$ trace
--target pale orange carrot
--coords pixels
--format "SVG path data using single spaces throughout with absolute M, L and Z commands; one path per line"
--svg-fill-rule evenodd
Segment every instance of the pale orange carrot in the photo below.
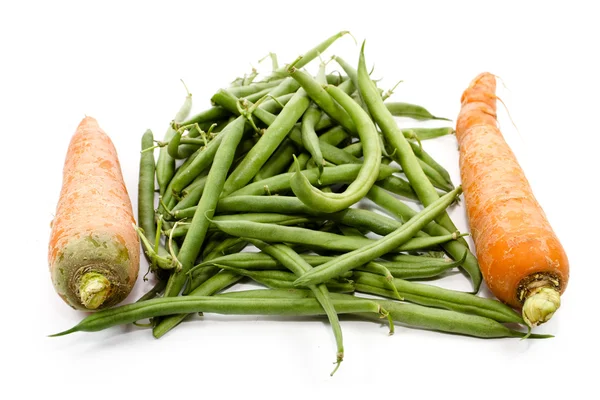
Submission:
M 493 294 L 502 301 L 516 308 L 522 308 L 524 318 L 530 325 L 534 326 L 549 320 L 560 305 L 560 296 L 566 288 L 569 276 L 569 265 L 566 253 L 540 205 L 534 196 L 529 183 L 513 152 L 507 143 L 498 127 L 496 117 L 496 77 L 489 73 L 482 73 L 476 77 L 462 95 L 462 106 L 457 120 L 456 135 L 459 144 L 460 170 L 470 228 L 476 248 L 476 253 L 484 279 Z
M 139 240 L 134 227 L 135 222 L 131 202 L 123 179 L 119 161 L 112 141 L 100 127 L 94 118 L 86 117 L 81 122 L 71 140 L 66 156 L 63 172 L 63 183 L 51 231 L 48 259 L 53 284 L 59 295 L 73 308 L 85 310 L 96 310 L 112 306 L 122 301 L 130 292 L 137 278 L 139 267 Z

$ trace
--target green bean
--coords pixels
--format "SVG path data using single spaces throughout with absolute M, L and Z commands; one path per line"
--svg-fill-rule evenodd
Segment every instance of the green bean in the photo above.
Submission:
M 447 184 L 451 187 L 454 187 L 450 176 L 447 170 L 436 161 L 423 149 L 417 144 L 412 141 L 408 141 L 416 156 L 425 163 L 436 171 Z
M 164 147 L 159 150 L 159 156 L 156 165 L 156 178 L 158 183 L 160 196 L 164 195 L 166 189 L 175 172 L 175 160 L 169 156 L 167 148 Z M 187 117 L 191 109 L 192 103 L 192 97 L 190 93 L 188 93 L 183 104 L 173 120 L 175 123 L 179 123 Z M 163 141 L 167 142 L 171 140 L 175 133 L 175 130 L 170 125 L 165 134 Z
M 206 176 L 202 176 L 187 187 L 182 193 L 182 197 L 179 201 L 171 210 L 171 214 L 179 210 L 197 206 L 200 199 L 204 190 L 206 184 L 207 178 Z M 193 215 L 189 216 L 192 217 Z
M 282 298 L 274 299 L 249 299 L 245 298 L 206 296 L 184 296 L 182 297 L 169 297 L 152 299 L 142 302 L 124 305 L 100 311 L 85 318 L 78 324 L 70 329 L 50 336 L 61 336 L 76 332 L 97 332 L 115 326 L 132 323 L 147 318 L 153 318 L 173 314 L 203 312 L 234 315 L 282 315 L 305 316 L 322 315 L 324 312 L 322 307 L 315 298 L 299 299 L 286 299 Z M 375 301 L 350 297 L 334 301 L 334 306 L 338 314 L 356 313 L 371 313 L 388 315 Z
M 384 104 L 390 114 L 396 117 L 404 117 L 411 118 L 417 120 L 439 120 L 452 121 L 446 118 L 437 117 L 433 115 L 427 110 L 423 107 L 418 105 L 408 103 L 398 102 L 386 102 Z
M 420 305 L 386 300 L 377 299 L 376 302 L 389 312 L 394 321 L 410 327 L 464 335 L 482 338 L 496 338 L 511 337 L 537 339 L 553 337 L 551 335 L 537 334 L 528 335 L 527 333 L 510 329 L 501 323 L 489 318 L 438 308 L 432 308 Z M 260 299 L 284 300 L 301 299 L 309 299 L 314 297 L 311 291 L 299 289 L 291 290 L 256 289 L 218 294 L 217 298 L 231 298 L 251 300 Z M 330 293 L 335 306 L 338 300 L 362 300 L 361 297 L 338 293 Z M 370 315 L 364 315 L 367 319 L 378 320 Z
M 155 163 L 153 153 L 143 151 L 140 158 L 138 192 L 138 224 L 141 229 L 140 238 L 145 249 L 144 253 L 150 265 L 150 269 L 154 269 L 157 266 L 161 268 L 172 268 L 171 257 L 165 248 L 160 243 L 156 243 L 157 231 L 156 227 L 154 205 L 155 183 Z M 153 136 L 151 131 L 147 130 L 142 137 L 141 145 L 143 150 L 153 146 Z
M 314 127 L 321 115 L 321 112 L 317 106 L 313 104 L 307 109 L 302 118 L 302 126 L 301 130 L 302 134 L 302 143 L 305 149 L 310 153 L 316 164 L 321 174 L 324 166 L 324 161 L 322 153 L 321 154 L 319 139 L 315 131 Z
M 153 134 L 151 130 L 147 130 L 142 136 L 141 145 L 142 150 L 140 158 L 139 169 L 138 198 L 138 223 L 149 241 L 154 242 L 156 234 L 155 216 L 154 209 L 155 181 L 155 162 L 153 152 L 145 152 L 144 150 L 153 146 Z M 149 263 L 152 260 L 148 259 Z
M 390 272 L 393 277 L 408 280 L 413 280 L 436 277 L 461 264 L 465 260 L 463 259 L 456 261 L 431 261 L 427 263 L 404 263 L 385 261 L 374 261 L 354 269 L 356 270 L 354 271 L 377 272 L 371 268 L 373 264 L 379 264 L 386 267 Z
M 297 151 L 296 147 L 291 140 L 285 139 L 265 164 L 261 168 L 254 178 L 254 181 L 260 181 L 275 176 L 284 172 L 289 164 L 293 156 Z
M 327 86 L 327 92 L 351 114 L 364 146 L 364 162 L 356 178 L 346 189 L 343 193 L 323 193 L 312 185 L 305 175 L 298 169 L 291 179 L 292 190 L 301 201 L 313 208 L 320 211 L 331 212 L 339 211 L 346 208 L 362 199 L 377 179 L 376 171 L 380 168 L 381 160 L 381 148 L 375 127 L 371 120 L 359 106 L 344 93 L 334 86 Z
M 361 170 L 362 165 L 352 164 L 347 164 L 334 167 L 325 168 L 320 176 L 316 170 L 305 170 L 301 172 L 312 185 L 318 185 L 320 180 L 320 186 L 328 186 L 339 183 L 353 182 Z M 286 173 L 274 176 L 258 182 L 254 182 L 230 194 L 229 196 L 273 194 L 291 190 L 291 179 L 297 172 L 292 173 Z M 375 180 L 383 179 L 393 174 L 397 169 L 389 166 L 380 166 L 378 175 Z
M 462 191 L 460 186 L 457 189 L 449 193 L 427 207 L 393 232 L 371 244 L 345 254 L 306 273 L 295 282 L 298 286 L 304 286 L 308 284 L 317 284 L 336 276 L 375 259 L 388 253 L 407 242 L 418 232 L 451 204 Z
M 281 83 L 283 79 L 278 79 L 280 80 L 275 80 L 260 82 L 253 83 L 249 85 L 238 87 L 232 87 L 227 90 L 237 97 L 246 97 L 268 89 L 271 89 L 277 86 Z
M 251 279 L 254 281 L 272 289 L 295 289 L 293 282 L 297 276 L 288 271 L 276 270 L 247 270 L 239 268 L 230 268 L 224 265 L 214 264 L 226 270 L 229 270 L 235 273 Z M 350 293 L 354 292 L 354 285 L 350 282 L 341 282 L 334 279 L 323 284 L 326 288 L 332 292 L 341 293 Z
M 499 322 L 524 324 L 522 317 L 510 307 L 496 300 L 484 298 L 471 294 L 420 283 L 407 281 L 400 279 L 394 279 L 393 283 L 400 294 L 405 300 L 428 306 L 448 309 L 461 312 L 483 316 L 493 319 Z M 377 288 L 386 289 L 387 283 L 380 276 L 366 272 L 355 272 L 352 277 L 357 285 L 366 285 Z M 382 293 L 371 293 L 373 294 L 382 295 Z M 394 294 L 389 292 L 386 296 Z
M 448 182 L 440 173 L 427 163 L 423 160 L 421 158 L 417 158 L 417 161 L 425 175 L 432 185 L 434 187 L 442 190 L 446 192 L 451 191 L 454 187 L 451 182 Z
M 232 285 L 241 279 L 242 276 L 232 271 L 222 271 L 212 276 L 187 295 L 187 297 L 206 296 L 210 296 Z M 153 336 L 158 339 L 164 335 L 184 320 L 190 314 L 186 313 L 170 315 L 160 321 L 153 329 Z
M 246 185 L 256 174 L 268 159 L 273 152 L 278 147 L 307 108 L 309 104 L 309 100 L 304 91 L 299 89 L 290 101 L 286 105 L 274 121 L 267 129 L 257 143 L 248 153 L 242 161 L 226 180 L 222 196 L 224 197 Z
M 289 71 L 290 76 L 294 78 L 302 87 L 313 101 L 326 113 L 350 133 L 357 133 L 356 122 L 349 116 L 349 111 L 336 102 L 330 93 L 326 92 L 322 85 L 317 82 L 311 75 L 303 71 L 293 67 Z
M 207 146 L 197 152 L 195 157 L 187 160 L 178 170 L 171 182 L 170 187 L 166 194 L 173 193 L 180 193 L 187 186 L 203 171 L 212 163 L 215 156 L 225 135 L 224 136 L 225 130 L 210 141 Z M 250 126 L 245 126 L 245 132 Z M 230 123 L 225 129 L 231 125 Z
M 348 31 L 341 31 L 328 38 L 313 48 L 309 50 L 300 57 L 293 63 L 296 68 L 302 68 L 317 57 L 324 53 L 326 49 L 330 47 L 336 40 L 349 33 Z M 276 77 L 281 76 L 285 76 L 288 66 L 286 65 L 274 71 L 273 76 Z
M 446 259 L 431 259 L 431 257 L 419 257 L 420 262 L 391 261 L 385 260 L 375 260 L 359 267 L 354 270 L 359 271 L 373 272 L 372 268 L 373 264 L 379 264 L 387 268 L 394 277 L 409 280 L 435 277 L 451 269 L 460 265 L 464 260 L 453 261 Z M 282 264 L 266 253 L 243 252 L 241 253 L 234 253 L 214 258 L 203 262 L 190 269 L 189 273 L 192 278 L 199 272 L 201 272 L 214 263 L 222 266 L 225 265 L 230 268 L 235 269 L 258 270 L 275 270 L 284 268 Z M 334 259 L 334 257 L 314 255 L 306 255 L 304 254 L 300 256 L 305 262 L 314 267 L 325 263 Z M 432 260 L 421 260 L 428 258 Z
M 330 129 L 320 135 L 319 138 L 320 141 L 332 145 L 336 146 L 350 137 L 348 134 L 341 126 L 337 126 Z
M 458 241 L 450 241 L 442 245 L 443 249 L 455 260 L 460 259 L 467 250 L 467 256 L 461 267 L 470 277 L 475 289 L 475 293 L 477 292 L 482 279 L 481 272 L 475 257 L 464 244 Z M 386 210 L 399 217 L 401 220 L 406 221 L 413 217 L 417 212 L 382 189 L 375 186 L 371 190 L 367 196 L 371 200 Z M 442 235 L 450 233 L 447 229 L 436 223 L 432 222 L 423 228 L 423 231 L 431 235 Z
M 216 223 L 224 221 L 238 221 L 242 220 L 259 223 L 285 225 L 297 225 L 310 222 L 310 219 L 304 216 L 291 215 L 287 214 L 265 213 L 259 213 L 253 212 L 246 214 L 224 215 L 220 215 L 213 218 L 214 223 L 209 224 L 208 229 L 211 231 L 218 229 Z M 186 223 L 178 225 L 178 226 L 165 232 L 165 236 L 176 238 L 182 237 L 187 235 L 191 227 L 191 223 Z
M 394 175 L 393 175 L 377 182 L 376 186 L 380 187 L 389 191 L 393 193 L 412 200 L 418 200 L 417 196 L 410 184 L 410 183 L 405 180 L 404 179 Z
M 221 107 L 213 107 L 203 111 L 184 121 L 174 121 L 173 128 L 178 129 L 183 126 L 206 123 L 211 123 L 215 122 L 219 120 L 225 119 L 231 115 L 231 113 Z M 164 141 L 168 141 L 166 138 Z
M 142 319 L 177 313 L 210 312 L 223 314 L 262 315 L 321 315 L 325 312 L 310 291 L 270 290 L 254 290 L 225 293 L 210 297 L 205 296 L 161 298 L 112 308 L 92 314 L 70 329 L 50 336 L 61 336 L 77 332 L 97 332 L 114 326 L 132 323 Z M 511 329 L 492 319 L 458 312 L 392 301 L 380 300 L 375 301 L 344 294 L 331 293 L 333 304 L 338 314 L 357 314 L 365 318 L 379 322 L 380 316 L 389 314 L 392 320 L 411 327 L 483 338 L 503 338 L 507 337 L 537 339 L 553 337 L 551 335 L 529 334 Z
M 214 158 L 213 164 L 207 177 L 206 188 L 201 198 L 178 256 L 181 270 L 171 275 L 165 291 L 165 297 L 178 295 L 185 282 L 187 270 L 192 267 L 195 260 L 198 255 L 208 229 L 209 222 L 212 217 L 226 177 L 234 157 L 235 151 L 244 133 L 245 119 L 239 116 L 238 119 L 229 125 L 225 129 L 219 136 L 223 136 L 223 146 L 219 147 Z
M 232 236 L 243 237 L 248 237 L 272 243 L 293 243 L 305 245 L 317 248 L 338 251 L 353 251 L 375 243 L 380 240 L 366 238 L 348 237 L 332 233 L 291 226 L 286 226 L 255 222 L 244 220 L 212 220 L 218 229 Z M 457 238 L 456 234 L 436 237 L 418 237 L 412 238 L 389 252 L 412 251 L 432 247 Z
M 363 98 L 376 122 L 382 130 L 386 140 L 395 151 L 391 154 L 393 159 L 400 164 L 412 187 L 422 203 L 427 206 L 439 198 L 438 193 L 428 179 L 421 167 L 408 142 L 403 135 L 389 111 L 384 105 L 378 92 L 374 84 L 371 80 L 366 69 L 364 53 L 364 42 L 360 55 L 358 72 L 359 76 L 359 88 Z M 443 213 L 435 220 L 441 225 L 449 231 L 455 231 L 456 227 L 449 217 L 447 213 Z M 480 275 L 471 276 L 475 292 L 478 291 L 481 283 Z M 467 246 L 466 240 L 459 240 L 463 245 Z M 471 262 L 476 259 L 467 258 Z
M 442 127 L 440 128 L 403 128 L 402 131 L 404 135 L 407 139 L 417 139 L 418 141 L 422 141 L 440 137 L 447 135 L 455 134 L 454 128 L 450 127 Z

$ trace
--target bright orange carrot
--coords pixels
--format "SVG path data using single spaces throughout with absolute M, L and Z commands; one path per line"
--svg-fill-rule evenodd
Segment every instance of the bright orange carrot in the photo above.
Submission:
M 139 267 L 139 240 L 133 225 L 135 223 L 131 202 L 126 189 L 116 151 L 112 142 L 94 118 L 87 117 L 82 120 L 70 142 L 64 165 L 62 187 L 51 231 L 48 258 L 52 281 L 57 292 L 73 309 L 94 310 L 109 307 L 122 301 L 130 292 L 137 278 Z
M 524 318 L 532 327 L 547 321 L 560 306 L 560 296 L 566 288 L 569 276 L 569 263 L 563 248 L 534 195 L 527 179 L 514 154 L 504 139 L 496 120 L 496 77 L 489 73 L 482 73 L 473 80 L 463 94 L 461 100 L 462 106 L 457 120 L 456 135 L 459 144 L 460 170 L 470 228 L 476 248 L 476 253 L 483 276 L 492 293 L 502 301 L 516 308 L 522 308 Z

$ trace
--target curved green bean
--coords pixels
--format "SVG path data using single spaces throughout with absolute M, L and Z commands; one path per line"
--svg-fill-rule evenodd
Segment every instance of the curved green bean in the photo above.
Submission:
M 327 92 L 350 113 L 363 143 L 364 161 L 356 178 L 346 189 L 343 193 L 324 193 L 313 186 L 298 168 L 291 180 L 291 188 L 298 198 L 306 204 L 319 211 L 328 212 L 335 212 L 349 207 L 362 199 L 377 180 L 377 172 L 381 164 L 381 150 L 380 143 L 376 129 L 368 115 L 348 96 L 335 86 L 327 86 Z

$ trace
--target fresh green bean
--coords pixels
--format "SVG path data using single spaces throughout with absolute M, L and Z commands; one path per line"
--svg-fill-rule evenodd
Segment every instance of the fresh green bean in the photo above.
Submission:
M 313 186 L 303 173 L 298 169 L 291 179 L 291 186 L 293 191 L 300 200 L 314 209 L 325 212 L 334 212 L 347 208 L 362 199 L 377 180 L 377 171 L 380 167 L 381 161 L 381 149 L 376 129 L 368 115 L 348 96 L 335 86 L 327 86 L 327 92 L 351 115 L 363 143 L 364 153 L 364 162 L 356 178 L 346 189 L 343 193 L 324 193 Z
M 50 336 L 61 336 L 76 332 L 97 332 L 115 326 L 132 323 L 143 319 L 183 313 L 208 312 L 212 313 L 242 315 L 284 315 L 303 316 L 322 315 L 324 312 L 322 307 L 315 298 L 299 299 L 265 299 L 232 298 L 212 296 L 183 296 L 158 298 L 136 303 L 119 306 L 97 312 L 85 318 L 78 324 L 70 329 Z M 338 314 L 356 313 L 371 313 L 387 315 L 386 311 L 374 301 L 350 297 L 334 301 L 334 306 Z
M 302 68 L 310 62 L 325 52 L 336 40 L 349 33 L 348 31 L 341 31 L 336 33 L 305 53 L 294 62 L 294 66 L 297 68 Z M 287 65 L 278 69 L 273 73 L 273 77 L 285 76 L 288 68 Z
M 160 196 L 164 195 L 166 189 L 175 172 L 175 160 L 169 156 L 167 147 L 161 147 L 156 165 L 156 178 L 158 183 Z M 188 115 L 192 106 L 192 97 L 190 93 L 188 93 L 183 104 L 173 120 L 176 124 L 182 122 Z M 163 141 L 167 142 L 171 140 L 175 133 L 175 129 L 170 125 L 165 134 Z
M 139 171 L 138 196 L 138 224 L 142 229 L 149 241 L 153 243 L 156 235 L 156 231 L 154 207 L 155 185 L 155 162 L 153 153 L 144 151 L 146 149 L 152 147 L 154 143 L 153 138 L 153 134 L 151 130 L 147 130 L 142 136 L 141 145 L 142 150 L 140 158 Z M 152 260 L 148 259 L 149 263 Z
M 322 113 L 316 105 L 312 104 L 305 112 L 302 118 L 301 133 L 302 131 L 302 143 L 304 147 L 311 155 L 321 174 L 324 167 L 324 160 L 321 152 L 319 140 L 314 128 Z
M 298 150 L 291 140 L 285 139 L 273 154 L 261 168 L 254 178 L 254 181 L 260 181 L 275 176 L 284 172 L 289 164 L 293 156 Z
M 425 150 L 413 141 L 408 141 L 415 155 L 421 160 L 438 173 L 443 180 L 451 187 L 454 187 L 450 176 L 447 170 L 430 156 Z
M 459 265 L 465 260 L 463 259 L 456 261 L 420 256 L 418 262 L 375 260 L 359 267 L 354 270 L 359 271 L 373 272 L 372 268 L 373 264 L 379 264 L 387 268 L 394 277 L 409 280 L 435 277 Z M 281 263 L 265 253 L 243 252 L 219 256 L 203 262 L 190 269 L 189 273 L 192 278 L 198 273 L 203 271 L 213 264 L 224 265 L 233 269 L 262 270 L 275 270 L 285 268 Z M 314 267 L 325 263 L 334 259 L 334 257 L 304 254 L 300 256 L 305 262 Z
M 187 271 L 192 267 L 195 260 L 199 253 L 218 200 L 222 190 L 224 182 L 234 157 L 235 151 L 244 133 L 245 119 L 239 116 L 233 123 L 229 124 L 219 136 L 223 136 L 223 146 L 219 147 L 214 158 L 213 164 L 207 177 L 206 188 L 200 201 L 178 255 L 178 259 L 181 269 L 170 276 L 165 293 L 165 297 L 178 295 L 185 283 Z
M 478 315 L 490 318 L 499 322 L 524 324 L 522 317 L 510 307 L 496 300 L 481 297 L 468 293 L 438 287 L 422 283 L 412 282 L 400 279 L 394 279 L 393 283 L 400 294 L 405 300 L 428 306 L 448 309 L 465 313 Z M 355 272 L 352 277 L 357 285 L 367 285 L 373 287 L 387 290 L 387 283 L 378 275 L 367 272 Z M 393 293 L 371 293 L 377 295 L 394 296 Z
M 246 185 L 256 174 L 288 134 L 294 125 L 302 115 L 309 105 L 309 100 L 304 91 L 300 88 L 283 109 L 272 124 L 268 128 L 256 144 L 232 173 L 230 174 L 225 183 L 222 196 L 224 197 Z
M 404 137 L 402 133 L 389 111 L 384 105 L 379 94 L 369 76 L 366 67 L 364 52 L 364 42 L 360 55 L 358 72 L 359 76 L 359 90 L 373 117 L 381 129 L 384 135 L 386 140 L 395 151 L 391 155 L 394 160 L 400 164 L 413 189 L 423 204 L 427 206 L 439 198 L 438 193 L 428 179 L 421 167 L 408 142 Z M 449 231 L 455 231 L 456 227 L 449 217 L 447 213 L 443 213 L 435 220 L 441 225 Z M 471 275 L 474 290 L 478 292 L 481 282 L 480 275 Z M 464 239 L 460 241 L 463 245 L 468 246 Z M 469 258 L 467 260 L 473 261 L 473 259 Z
M 402 131 L 404 135 L 407 139 L 417 139 L 418 141 L 422 141 L 436 138 L 448 135 L 454 134 L 455 132 L 454 128 L 450 127 L 432 128 L 403 128 Z
M 290 76 L 294 78 L 302 87 L 313 101 L 326 113 L 345 129 L 351 133 L 357 133 L 356 122 L 349 116 L 349 111 L 340 105 L 331 95 L 332 94 L 326 92 L 322 85 L 317 82 L 313 77 L 306 72 L 293 67 L 289 70 Z
M 239 97 L 247 97 L 262 91 L 271 89 L 277 86 L 281 83 L 283 79 L 279 79 L 277 80 L 266 81 L 253 83 L 245 86 L 235 87 L 231 87 L 228 89 L 234 96 Z
M 443 248 L 454 260 L 460 259 L 466 250 L 467 256 L 461 267 L 470 277 L 475 289 L 475 294 L 481 282 L 482 276 L 476 258 L 469 250 L 469 248 L 459 241 L 450 241 L 441 245 Z M 392 214 L 398 216 L 402 221 L 406 221 L 413 217 L 417 212 L 413 209 L 385 191 L 376 186 L 371 189 L 367 196 L 371 200 Z M 447 229 L 436 223 L 432 222 L 423 228 L 423 231 L 431 235 L 442 235 L 450 233 Z
M 204 191 L 207 179 L 206 175 L 201 177 L 188 186 L 182 193 L 182 197 L 179 201 L 171 210 L 171 214 L 179 210 L 197 206 L 197 205 Z
M 357 237 L 347 237 L 337 234 L 292 226 L 286 226 L 255 222 L 244 220 L 212 220 L 218 229 L 232 236 L 243 237 L 248 237 L 272 243 L 293 243 L 305 245 L 316 248 L 338 251 L 353 251 L 375 243 L 380 240 Z M 389 252 L 414 251 L 432 247 L 457 238 L 456 234 L 436 237 L 418 237 L 412 238 Z
M 511 329 L 492 319 L 475 315 L 471 315 L 444 309 L 427 307 L 419 305 L 379 299 L 375 301 L 388 311 L 394 321 L 410 327 L 482 338 L 503 338 L 508 337 L 538 339 L 552 337 L 551 335 L 537 334 L 529 334 Z M 286 300 L 299 299 L 308 299 L 313 297 L 312 292 L 300 289 L 290 290 L 273 290 L 257 289 L 252 290 L 224 293 L 217 295 L 218 298 L 231 298 L 251 300 L 258 299 Z M 361 297 L 337 293 L 330 294 L 336 308 L 338 300 L 362 300 Z M 371 320 L 378 320 L 372 315 L 360 315 Z
M 295 281 L 296 286 L 321 283 L 349 270 L 364 264 L 388 253 L 402 245 L 408 241 L 418 232 L 449 206 L 462 192 L 462 187 L 458 188 L 442 197 L 437 201 L 431 204 L 393 232 L 371 244 L 345 254 L 306 273 Z
M 305 170 L 301 172 L 312 185 L 328 186 L 339 183 L 353 182 L 361 171 L 361 165 L 353 164 L 347 164 L 334 167 L 325 168 L 320 176 L 316 170 Z M 254 182 L 230 194 L 230 196 L 249 195 L 259 195 L 280 193 L 291 189 L 291 179 L 297 172 L 292 173 L 286 173 L 274 176 L 258 182 Z M 376 180 L 381 180 L 391 175 L 397 171 L 394 167 L 386 166 L 380 166 L 379 171 L 379 175 L 376 176 Z
M 296 215 L 269 213 L 260 213 L 252 212 L 254 213 L 229 215 L 220 215 L 213 218 L 214 223 L 210 223 L 208 227 L 210 231 L 217 229 L 218 225 L 216 223 L 224 221 L 238 221 L 242 220 L 247 221 L 266 224 L 275 224 L 287 226 L 290 225 L 297 225 L 310 222 L 310 218 L 304 216 Z M 172 229 L 165 231 L 165 236 L 176 238 L 182 237 L 187 235 L 191 227 L 191 223 L 183 223 Z
M 417 120 L 440 120 L 451 121 L 450 119 L 446 118 L 437 117 L 433 115 L 427 110 L 423 107 L 418 105 L 408 103 L 398 102 L 385 102 L 384 104 L 392 116 L 397 117 L 404 117 L 411 118 Z M 360 72 L 360 66 L 359 69 Z

